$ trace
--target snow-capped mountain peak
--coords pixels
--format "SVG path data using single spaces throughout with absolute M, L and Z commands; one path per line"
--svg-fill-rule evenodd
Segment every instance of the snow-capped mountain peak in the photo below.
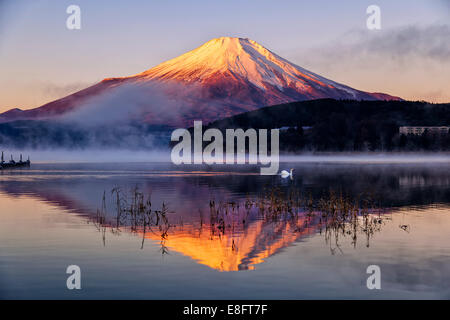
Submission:
M 89 112 L 114 114 L 120 119 L 130 117 L 153 124 L 160 124 L 173 126 L 192 125 L 192 120 L 210 121 L 271 105 L 295 101 L 324 98 L 369 100 L 388 99 L 400 99 L 386 94 L 364 92 L 322 77 L 288 61 L 256 42 L 247 38 L 221 37 L 210 40 L 199 47 L 180 56 L 162 63 L 144 72 L 127 77 L 117 78 L 107 78 L 95 85 L 63 98 L 49 103 L 41 107 L 20 112 L 5 113 L 0 116 L 0 121 L 59 117 L 82 110 L 83 119 L 89 118 Z
M 174 59 L 164 62 L 156 67 L 134 76 L 141 79 L 174 79 L 188 82 L 195 81 L 202 81 L 220 73 L 226 73 L 230 72 L 236 76 L 243 78 L 262 89 L 266 88 L 266 84 L 270 84 L 280 88 L 292 85 L 301 90 L 307 90 L 310 82 L 322 86 L 331 86 L 331 82 L 291 63 L 272 52 L 256 42 L 245 38 L 223 37 L 210 40 L 201 46 Z

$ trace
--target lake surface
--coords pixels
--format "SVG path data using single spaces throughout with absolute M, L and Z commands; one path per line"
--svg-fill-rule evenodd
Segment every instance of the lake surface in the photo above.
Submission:
M 35 164 L 29 169 L 0 172 L 0 299 L 311 299 L 393 299 L 450 299 L 450 164 L 384 164 L 282 163 L 280 168 L 295 168 L 293 180 L 276 176 L 259 176 L 259 168 L 247 166 L 220 167 L 181 167 L 163 163 Z M 383 218 L 377 227 L 369 232 L 364 226 L 328 233 L 319 218 L 310 221 L 303 211 L 293 218 L 283 215 L 271 220 L 245 208 L 247 203 L 274 188 L 286 195 L 295 190 L 303 199 L 315 201 L 337 193 L 353 200 L 369 198 L 381 211 L 376 214 Z M 135 189 L 151 198 L 152 209 L 161 210 L 165 205 L 167 222 L 145 227 L 134 227 L 127 221 L 117 224 L 114 188 L 119 188 L 124 195 L 131 195 Z M 81 290 L 68 290 L 66 269 L 70 264 L 81 267 Z M 381 290 L 369 290 L 366 285 L 368 265 L 378 265 L 381 270 Z M 227 211 L 222 220 L 211 216 L 211 202 Z

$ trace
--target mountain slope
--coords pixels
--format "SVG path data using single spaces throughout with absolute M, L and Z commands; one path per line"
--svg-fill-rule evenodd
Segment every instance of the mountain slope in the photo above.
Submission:
M 378 99 L 377 94 L 363 92 L 327 79 L 289 62 L 252 40 L 247 39 L 222 37 L 208 42 L 194 50 L 161 64 L 156 67 L 128 78 L 143 81 L 154 79 L 161 80 L 173 80 L 182 81 L 186 83 L 199 82 L 207 86 L 211 86 L 225 82 L 234 81 L 253 85 L 258 89 L 263 90 L 266 98 L 275 97 L 289 99 L 296 95 L 300 98 L 309 99 L 314 99 L 334 96 L 342 98 L 355 98 Z
M 252 40 L 239 38 L 222 37 L 208 41 L 198 48 L 141 73 L 132 76 L 120 78 L 108 78 L 93 86 L 35 109 L 0 115 L 0 120 L 7 121 L 21 119 L 35 119 L 59 117 L 70 117 L 81 109 L 83 117 L 94 111 L 106 114 L 119 108 L 124 113 L 123 118 L 140 119 L 149 124 L 164 124 L 174 126 L 184 126 L 192 124 L 193 120 L 210 121 L 252 110 L 265 106 L 289 102 L 322 98 L 368 100 L 399 100 L 399 98 L 380 93 L 371 93 L 360 91 L 327 79 L 289 62 Z M 114 101 L 120 101 L 120 105 L 116 106 Z M 106 95 L 107 100 L 101 99 Z

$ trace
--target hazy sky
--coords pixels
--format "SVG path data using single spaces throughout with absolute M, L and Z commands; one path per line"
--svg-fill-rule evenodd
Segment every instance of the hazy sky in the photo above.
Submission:
M 438 102 L 450 102 L 450 0 L 373 0 L 263 1 L 228 0 L 218 1 L 158 1 L 46 0 L 0 0 L 0 112 L 14 107 L 33 108 L 81 89 L 107 77 L 124 76 L 138 73 L 195 48 L 212 38 L 223 36 L 249 37 L 294 63 L 331 79 L 362 90 L 390 93 L 408 99 L 421 99 Z M 381 7 L 381 30 L 367 30 L 366 25 L 366 9 L 371 3 Z M 67 8 L 71 3 L 81 6 L 81 30 L 66 29 Z

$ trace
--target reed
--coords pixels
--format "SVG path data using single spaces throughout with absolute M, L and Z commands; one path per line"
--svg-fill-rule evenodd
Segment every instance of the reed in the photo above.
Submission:
M 307 229 L 316 231 L 323 236 L 332 254 L 341 251 L 340 242 L 341 238 L 349 238 L 355 248 L 359 237 L 365 238 L 365 245 L 369 247 L 371 237 L 382 228 L 386 221 L 390 220 L 390 215 L 385 212 L 370 195 L 361 195 L 357 198 L 353 198 L 340 192 L 330 190 L 320 198 L 315 198 L 310 194 L 304 194 L 299 190 L 293 189 L 286 191 L 278 187 L 265 188 L 260 194 L 254 196 L 246 195 L 245 199 L 237 200 L 233 199 L 217 201 L 211 198 L 209 202 L 209 220 L 204 218 L 201 207 L 199 209 L 200 221 L 199 225 L 200 233 L 205 226 L 209 230 L 211 239 L 217 236 L 221 237 L 229 232 L 233 233 L 237 230 L 244 231 L 249 227 L 251 221 L 262 220 L 275 228 L 281 223 L 290 223 L 294 228 L 294 232 L 302 232 Z M 162 255 L 168 253 L 165 243 L 169 235 L 169 230 L 172 226 L 169 222 L 168 214 L 170 210 L 164 201 L 159 209 L 152 208 L 151 194 L 146 195 L 136 187 L 129 192 L 125 192 L 120 188 L 112 189 L 111 194 L 114 210 L 111 216 L 107 214 L 105 197 L 107 193 L 103 193 L 101 209 L 97 210 L 95 225 L 102 233 L 103 243 L 105 243 L 106 225 L 110 228 L 112 233 L 118 235 L 123 227 L 134 233 L 142 234 L 141 248 L 143 248 L 146 233 L 151 232 L 159 235 Z M 179 220 L 179 227 L 183 229 L 183 221 L 180 215 Z M 236 249 L 233 241 L 232 250 Z M 400 229 L 407 230 L 405 226 Z
M 104 192 L 102 199 L 102 207 L 97 212 L 94 223 L 98 230 L 102 232 L 103 243 L 105 244 L 105 240 L 106 228 L 108 227 L 114 235 L 119 235 L 124 227 L 132 233 L 138 234 L 142 234 L 141 250 L 143 248 L 146 234 L 148 232 L 158 233 L 160 237 L 161 250 L 162 254 L 167 254 L 168 250 L 165 245 L 168 235 L 168 231 L 171 226 L 168 219 L 167 215 L 169 211 L 167 205 L 163 202 L 161 208 L 156 210 L 152 207 L 151 194 L 146 195 L 140 191 L 138 187 L 133 188 L 130 192 L 124 192 L 121 188 L 117 187 L 111 190 L 111 197 L 113 200 L 114 210 L 114 214 L 109 215 L 106 206 L 106 193 Z
M 280 187 L 265 188 L 262 193 L 254 197 L 246 196 L 242 206 L 237 202 L 223 202 L 217 203 L 214 199 L 210 200 L 210 226 L 212 234 L 222 234 L 241 224 L 240 228 L 244 228 L 250 214 L 255 213 L 258 218 L 268 222 L 291 222 L 296 226 L 301 218 L 304 223 L 301 227 L 297 227 L 296 231 L 300 232 L 309 227 L 317 229 L 319 233 L 324 235 L 325 241 L 330 247 L 333 255 L 337 250 L 341 251 L 340 244 L 340 238 L 350 238 L 352 245 L 356 247 L 358 237 L 363 236 L 366 242 L 366 247 L 370 247 L 370 239 L 375 233 L 380 231 L 385 222 L 390 220 L 390 215 L 378 205 L 370 195 L 363 195 L 355 199 L 332 190 L 318 199 L 314 199 L 311 195 L 304 195 L 298 190 L 283 191 Z M 240 212 L 240 207 L 244 207 L 244 211 Z M 230 204 L 232 209 L 230 214 Z

